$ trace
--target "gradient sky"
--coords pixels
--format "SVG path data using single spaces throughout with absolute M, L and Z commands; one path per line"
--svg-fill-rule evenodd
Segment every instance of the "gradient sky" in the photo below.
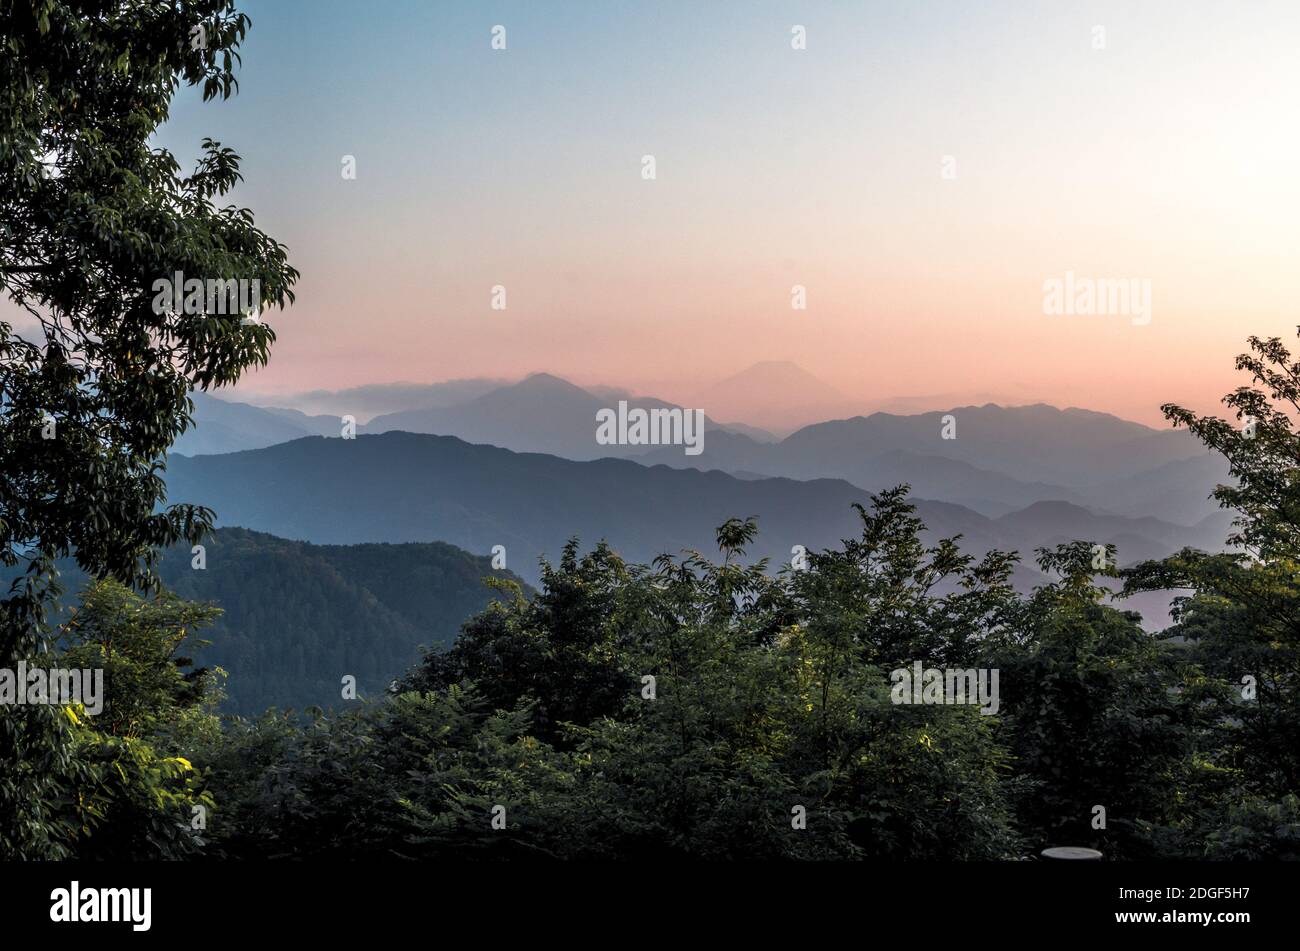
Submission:
M 389 381 L 554 372 L 578 382 L 620 385 L 678 400 L 759 360 L 790 359 L 869 407 L 890 397 L 937 393 L 1086 406 L 1153 423 L 1164 400 L 1210 409 L 1239 379 L 1230 366 L 1248 334 L 1293 336 L 1300 319 L 1300 4 L 1191 2 L 596 2 L 451 3 L 426 0 L 247 0 L 253 26 L 243 50 L 240 95 L 222 104 L 183 93 L 160 140 L 188 165 L 205 134 L 242 154 L 246 183 L 236 193 L 303 271 L 297 306 L 270 318 L 280 337 L 270 365 L 240 385 L 244 394 L 270 394 Z M 1126 316 L 1044 316 L 1042 283 L 1071 269 L 1079 276 L 1148 278 L 1152 283 L 1152 323 L 1134 327 Z M 791 285 L 807 286 L 808 311 L 790 309 Z M 492 285 L 508 287 L 508 310 L 489 309 Z M 490 29 L 505 24 L 509 50 L 490 50 Z M 808 49 L 791 50 L 791 25 L 807 26 Z M 640 158 L 655 155 L 659 179 L 642 181 Z M 340 177 L 343 155 L 356 156 L 357 180 Z M 940 177 L 943 156 L 956 158 L 957 179 Z M 1093 50 L 1093 26 L 1105 26 L 1107 49 Z

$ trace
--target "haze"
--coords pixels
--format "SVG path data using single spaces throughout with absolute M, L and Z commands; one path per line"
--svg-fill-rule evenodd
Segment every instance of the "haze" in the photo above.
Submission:
M 385 17 L 355 3 L 253 0 L 238 109 L 183 93 L 160 141 L 187 161 L 208 133 L 244 155 L 247 182 L 236 198 L 257 210 L 259 225 L 286 242 L 302 275 L 297 306 L 271 318 L 280 336 L 270 367 L 248 377 L 234 396 L 246 399 L 375 383 L 554 373 L 580 384 L 615 385 L 685 403 L 756 362 L 791 361 L 865 411 L 915 396 L 919 408 L 989 401 L 1083 406 L 1154 424 L 1171 399 L 1208 411 L 1239 381 L 1231 365 L 1247 334 L 1293 336 L 1300 296 L 1300 193 L 1296 181 L 1300 6 L 1285 1 L 1234 7 L 1231 19 L 1213 2 L 1040 4 L 746 3 L 744 18 L 694 3 L 385 3 Z M 1066 274 L 1151 281 L 1152 321 L 1139 327 L 1124 316 L 1045 316 L 1042 283 Z M 507 27 L 507 50 L 489 48 L 493 25 Z M 792 286 L 806 287 L 807 310 L 791 309 Z M 807 49 L 791 49 L 793 25 L 807 28 Z M 494 285 L 508 289 L 505 311 L 490 308 Z M 642 179 L 642 156 L 655 156 L 657 179 Z M 340 175 L 344 155 L 356 157 L 356 180 Z M 956 178 L 943 178 L 944 156 L 952 156 Z

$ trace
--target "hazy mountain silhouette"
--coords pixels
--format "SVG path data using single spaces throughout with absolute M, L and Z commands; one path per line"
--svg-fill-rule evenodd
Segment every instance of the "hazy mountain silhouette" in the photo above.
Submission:
M 1074 408 L 1060 409 L 1044 404 L 1010 407 L 988 404 L 909 416 L 878 413 L 864 417 L 818 423 L 799 430 L 781 443 L 783 449 L 817 456 L 850 451 L 866 454 L 895 449 L 959 460 L 984 469 L 1005 473 L 1026 481 L 1043 481 L 1073 488 L 1136 474 L 1165 463 L 1204 454 L 1202 446 L 1186 431 L 1158 430 L 1104 413 Z M 954 417 L 956 438 L 943 439 L 944 417 Z
M 270 413 L 293 423 L 311 434 L 317 435 L 334 436 L 340 435 L 343 417 L 338 415 L 324 414 L 309 415 L 299 410 L 280 407 L 261 407 L 265 412 Z M 362 424 L 358 423 L 358 429 Z
M 596 440 L 598 410 L 617 407 L 618 400 L 626 398 L 630 407 L 672 409 L 674 404 L 648 397 L 633 397 L 621 391 L 604 388 L 602 396 L 550 374 L 536 373 L 511 386 L 499 388 L 467 402 L 448 407 L 406 411 L 375 417 L 365 428 L 370 433 L 397 431 L 455 436 L 470 441 L 526 452 L 543 452 L 577 460 L 640 455 L 648 451 L 646 446 L 599 445 Z M 706 418 L 706 430 L 718 428 Z M 684 455 L 682 446 L 670 448 L 680 455 Z
M 1231 516 L 1227 513 L 1211 516 L 1199 525 L 1191 528 L 1148 517 L 1133 518 L 1096 514 L 1087 509 L 1061 501 L 1039 501 L 1025 508 L 999 517 L 993 521 L 1009 537 L 1035 538 L 1039 545 L 1050 546 L 1078 539 L 1093 540 L 1116 545 L 1122 563 L 1159 558 L 1190 543 L 1203 548 L 1219 548 L 1228 531 Z
M 717 423 L 717 426 L 722 430 L 744 436 L 760 443 L 772 443 L 780 441 L 780 437 L 769 431 L 756 426 L 730 421 Z
M 286 416 L 247 404 L 227 401 L 197 391 L 190 394 L 195 406 L 193 415 L 194 425 L 173 444 L 171 451 L 187 455 L 211 453 L 223 453 L 263 447 L 315 434 L 317 430 Z M 339 433 L 336 424 L 334 434 Z
M 743 419 L 749 424 L 784 433 L 812 421 L 839 417 L 860 408 L 843 393 L 789 361 L 772 360 L 757 363 L 692 395 L 690 404 L 703 409 L 715 419 Z
M 1204 501 L 1216 483 L 1202 447 L 1187 432 L 1158 430 L 1102 413 L 1046 406 L 1002 407 L 990 405 L 907 416 L 880 413 L 806 426 L 776 444 L 764 445 L 735 434 L 710 436 L 698 456 L 682 458 L 658 449 L 642 457 L 644 463 L 800 478 L 837 477 L 875 491 L 906 480 L 920 496 L 958 502 L 994 516 L 1035 501 L 1062 500 L 1122 514 L 1149 514 L 1148 504 L 1165 492 L 1160 513 L 1191 525 L 1215 509 Z M 953 417 L 956 439 L 944 439 L 945 418 Z
M 744 435 L 758 442 L 767 443 L 779 441 L 779 436 L 765 429 L 747 423 L 728 420 L 715 422 L 705 413 L 710 424 L 724 430 Z M 615 406 L 619 400 L 627 400 L 632 405 L 639 399 L 645 398 L 634 395 L 631 391 L 618 387 L 602 385 L 589 385 L 582 388 L 603 400 L 605 406 Z M 692 403 L 690 408 L 705 408 Z M 660 405 L 672 406 L 677 404 L 664 403 Z
M 1227 462 L 1221 455 L 1207 452 L 1189 459 L 1176 460 L 1136 474 L 1081 488 L 1078 492 L 1094 505 L 1124 514 L 1148 514 L 1158 518 L 1183 524 L 1192 524 L 1222 510 L 1217 502 L 1209 497 L 1216 485 L 1232 483 Z
M 982 469 L 962 461 L 896 449 L 868 455 L 852 451 L 791 451 L 782 444 L 762 445 L 731 434 L 710 434 L 699 456 L 679 458 L 671 452 L 659 448 L 638 460 L 646 464 L 663 464 L 678 468 L 720 469 L 746 478 L 779 476 L 798 479 L 841 478 L 869 491 L 879 491 L 904 482 L 911 485 L 918 496 L 958 503 L 990 517 L 1000 515 L 1038 500 L 1062 500 L 1085 504 L 1085 497 L 1067 488 L 1054 484 L 1025 482 L 1002 473 Z
M 394 432 L 348 440 L 313 437 L 254 451 L 173 460 L 167 474 L 172 501 L 200 501 L 216 509 L 220 524 L 239 524 L 285 537 L 332 544 L 442 540 L 477 554 L 488 554 L 494 545 L 505 545 L 511 569 L 535 582 L 539 555 L 556 558 L 567 538 L 578 536 L 587 547 L 605 538 L 630 561 L 649 561 L 662 552 L 714 549 L 713 529 L 731 516 L 759 516 L 760 537 L 750 554 L 788 563 L 793 545 L 822 549 L 858 532 L 851 502 L 867 502 L 867 492 L 842 480 L 739 479 L 721 472 L 644 466 L 628 460 L 605 459 L 585 462 L 469 444 L 456 438 Z M 966 549 L 978 553 L 993 547 L 1030 551 L 1061 536 L 1105 543 L 1121 538 L 1135 550 L 1120 549 L 1123 562 L 1189 545 L 1215 549 L 1221 545 L 1227 518 L 1190 528 L 1148 519 L 1102 518 L 1063 502 L 991 519 L 958 504 L 922 500 L 916 504 L 932 538 L 962 533 Z
M 936 411 L 946 413 L 954 406 L 994 404 L 1002 406 L 1017 406 L 1045 402 L 1027 393 L 1019 393 L 987 391 L 968 392 L 961 393 L 938 393 L 890 397 L 872 402 L 872 411 L 897 415 L 913 415 Z
M 515 384 L 498 387 L 462 403 L 382 415 L 358 427 L 359 432 L 405 431 L 457 436 L 471 442 L 583 460 L 611 457 L 633 458 L 646 464 L 798 479 L 841 478 L 872 492 L 907 481 L 921 497 L 957 502 L 992 518 L 1036 501 L 1060 500 L 1122 515 L 1153 515 L 1191 526 L 1218 508 L 1208 497 L 1215 484 L 1226 479 L 1226 469 L 1184 432 L 1158 430 L 1102 413 L 1042 405 L 1001 407 L 990 404 L 908 416 L 882 413 L 812 424 L 779 441 L 761 429 L 753 435 L 707 420 L 702 455 L 686 455 L 680 446 L 657 447 L 600 445 L 595 442 L 596 412 L 624 399 L 641 408 L 673 408 L 673 404 L 610 387 L 582 388 L 550 374 L 534 374 Z M 175 451 L 184 454 L 228 452 L 264 447 L 306 435 L 339 435 L 341 418 L 276 407 L 254 407 L 199 395 L 196 399 L 196 429 L 178 441 Z M 942 438 L 948 415 L 955 420 L 956 439 Z
M 281 405 L 292 407 L 309 415 L 341 416 L 350 414 L 363 423 L 377 415 L 413 409 L 447 406 L 467 401 L 508 384 L 508 380 L 489 378 L 471 378 L 431 383 L 397 382 L 366 385 L 338 390 L 321 389 L 278 397 L 249 398 L 244 400 L 260 406 Z

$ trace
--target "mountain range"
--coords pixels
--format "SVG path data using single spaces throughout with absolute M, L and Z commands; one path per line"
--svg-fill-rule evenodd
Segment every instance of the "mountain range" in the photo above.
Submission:
M 640 458 L 643 463 L 718 469 L 726 472 L 799 478 L 839 477 L 872 491 L 906 481 L 922 496 L 954 501 L 995 517 L 1034 501 L 1067 501 L 1102 512 L 1129 515 L 1149 514 L 1157 504 L 1161 515 L 1191 525 L 1218 510 L 1208 497 L 1216 484 L 1227 479 L 1227 467 L 1220 457 L 1210 455 L 1185 431 L 1157 430 L 1101 413 L 1043 405 L 1004 407 L 989 404 L 907 416 L 879 413 L 807 426 L 776 443 L 761 443 L 734 433 L 718 433 L 705 440 L 701 455 L 684 459 L 669 449 L 658 448 Z
M 716 469 L 741 477 L 781 476 L 798 479 L 840 478 L 873 492 L 906 481 L 923 497 L 953 501 L 994 518 L 1036 501 L 1067 501 L 1101 513 L 1155 516 L 1191 526 L 1217 511 L 1209 496 L 1215 484 L 1227 480 L 1226 463 L 1204 451 L 1187 432 L 1155 429 L 1102 413 L 1037 404 L 1007 407 L 990 404 L 908 415 L 882 413 L 831 420 L 802 427 L 781 440 L 765 430 L 742 423 L 719 423 L 707 415 L 702 455 L 686 455 L 680 446 L 659 447 L 602 445 L 595 440 L 596 413 L 625 399 L 632 407 L 672 409 L 675 404 L 609 387 L 580 387 L 549 374 L 534 374 L 516 383 L 490 387 L 486 381 L 464 381 L 444 391 L 412 384 L 400 391 L 415 399 L 439 393 L 440 403 L 379 415 L 356 426 L 359 432 L 403 431 L 456 436 L 470 442 L 579 460 L 618 457 L 678 468 Z M 192 455 L 260 448 L 308 435 L 339 436 L 341 417 L 278 407 L 257 407 L 196 395 L 196 426 L 176 443 L 174 453 Z
M 1013 580 L 1022 591 L 1044 581 L 1032 561 L 1035 548 L 1076 540 L 1117 545 L 1121 564 L 1163 556 L 1186 546 L 1218 550 L 1229 531 L 1230 516 L 1208 498 L 1215 485 L 1228 479 L 1226 464 L 1182 431 L 1158 430 L 1097 412 L 1044 405 L 972 405 L 925 413 L 847 415 L 784 431 L 780 422 L 814 409 L 845 411 L 838 395 L 791 364 L 772 361 L 700 392 L 697 405 L 707 409 L 702 454 L 687 456 L 681 446 L 604 446 L 595 441 L 596 413 L 624 401 L 634 408 L 673 409 L 675 404 L 608 386 L 581 387 L 544 372 L 513 382 L 474 380 L 367 387 L 300 395 L 293 406 L 256 406 L 193 393 L 196 425 L 174 445 L 166 476 L 169 498 L 212 506 L 221 527 L 208 544 L 206 569 L 194 570 L 187 547 L 164 551 L 159 570 L 164 584 L 184 597 L 217 603 L 225 610 L 199 660 L 229 671 L 227 711 L 337 704 L 343 674 L 355 675 L 363 695 L 374 694 L 418 658 L 418 645 L 448 645 L 464 619 L 484 607 L 495 593 L 481 581 L 488 574 L 536 584 L 540 558 L 555 559 L 573 536 L 587 548 L 605 539 L 630 562 L 690 549 L 715 554 L 714 529 L 730 517 L 757 516 L 760 532 L 748 555 L 770 559 L 773 570 L 789 562 L 795 546 L 830 548 L 861 529 L 851 503 L 869 503 L 869 493 L 908 482 L 930 540 L 961 534 L 963 549 L 977 555 L 994 548 L 1019 551 L 1024 559 Z M 1167 623 L 1168 596 L 1154 593 L 1128 602 L 1152 629 Z M 784 436 L 751 423 L 714 422 L 766 397 L 775 402 L 763 420 Z M 777 405 L 805 389 L 798 412 L 782 418 Z M 491 569 L 493 546 L 503 546 L 510 571 Z M 355 417 L 357 438 L 341 438 L 344 414 Z
M 529 452 L 544 452 L 576 460 L 643 455 L 648 448 L 640 446 L 602 445 L 596 441 L 596 412 L 616 406 L 621 399 L 631 408 L 652 409 L 679 408 L 668 402 L 604 387 L 598 394 L 549 374 L 539 373 L 460 404 L 404 411 L 375 417 L 364 428 L 367 433 L 398 431 L 455 436 L 469 441 Z M 706 415 L 705 431 L 727 431 Z M 682 447 L 673 447 L 679 455 L 684 455 Z
M 409 409 L 456 405 L 506 385 L 511 381 L 492 378 L 468 378 L 431 383 L 399 382 L 371 384 L 335 390 L 319 389 L 275 397 L 269 396 L 251 397 L 243 401 L 266 407 L 290 406 L 308 415 L 342 416 L 351 415 L 361 422 L 365 422 L 377 415 Z
M 715 552 L 713 529 L 731 517 L 757 516 L 760 532 L 749 554 L 786 564 L 796 544 L 812 549 L 834 546 L 861 530 L 850 504 L 870 501 L 865 490 L 841 479 L 738 478 L 723 472 L 641 465 L 629 460 L 576 461 L 473 444 L 451 437 L 391 432 L 349 439 L 310 437 L 257 450 L 170 460 L 167 480 L 172 501 L 200 501 L 216 510 L 221 525 L 237 525 L 322 545 L 441 540 L 481 556 L 504 545 L 510 568 L 531 583 L 538 579 L 538 558 L 557 558 L 565 542 L 576 535 L 587 548 L 603 538 L 630 561 L 649 562 L 660 554 L 692 549 Z M 1162 556 L 1185 546 L 1219 549 L 1228 531 L 1229 514 L 1220 511 L 1189 527 L 1157 519 L 1101 515 L 1067 501 L 1043 501 L 995 518 L 951 502 L 919 499 L 915 502 L 932 540 L 961 533 L 965 549 L 978 554 L 993 548 L 1020 551 L 1030 563 L 1034 547 L 1077 539 L 1118 545 L 1121 563 Z M 1024 588 L 1043 579 L 1026 563 L 1017 579 Z

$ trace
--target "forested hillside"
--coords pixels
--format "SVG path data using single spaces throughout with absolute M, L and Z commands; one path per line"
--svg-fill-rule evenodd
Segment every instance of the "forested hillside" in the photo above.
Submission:
M 164 586 L 183 598 L 215 605 L 222 610 L 204 636 L 212 644 L 199 653 L 203 664 L 227 671 L 225 711 L 253 716 L 270 707 L 302 709 L 311 705 L 338 706 L 343 675 L 354 676 L 362 696 L 375 696 L 420 656 L 419 647 L 444 647 L 452 643 L 463 620 L 484 608 L 495 595 L 483 578 L 515 579 L 511 572 L 492 569 L 490 557 L 477 556 L 443 543 L 344 546 L 314 545 L 238 528 L 215 530 L 205 542 L 201 569 L 188 545 L 164 550 L 157 569 Z M 69 595 L 78 592 L 87 580 L 71 561 L 59 563 Z
M 419 647 L 445 647 L 453 641 L 463 620 L 485 607 L 495 594 L 482 580 L 489 575 L 510 580 L 512 573 L 492 569 L 489 556 L 474 555 L 444 543 L 376 544 L 348 546 L 318 546 L 240 529 L 216 531 L 206 551 L 206 569 L 194 571 L 189 548 L 169 550 L 159 566 L 163 584 L 185 598 L 213 602 L 225 610 L 211 631 L 212 648 L 202 656 L 228 671 L 229 710 L 250 715 L 271 707 L 337 706 L 340 702 L 342 676 L 353 675 L 363 696 L 375 696 L 419 656 Z

